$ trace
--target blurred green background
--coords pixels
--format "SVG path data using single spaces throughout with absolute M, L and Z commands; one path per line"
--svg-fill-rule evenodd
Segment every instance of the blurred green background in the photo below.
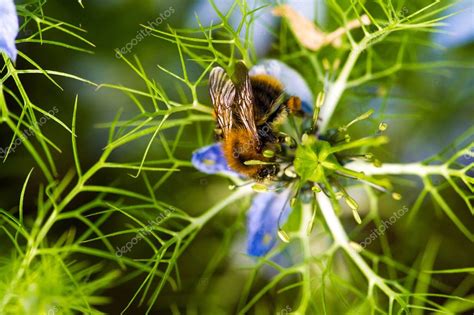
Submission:
M 472 64 L 474 57 L 474 40 L 469 41 L 444 49 L 424 45 L 410 46 L 408 55 L 422 61 L 454 61 L 457 65 L 434 69 L 402 72 L 381 80 L 347 91 L 336 113 L 334 124 L 347 121 L 370 108 L 376 109 L 378 120 L 363 122 L 354 135 L 364 135 L 376 132 L 379 119 L 388 122 L 391 142 L 379 155 L 384 162 L 415 162 L 438 152 L 474 124 L 474 74 Z M 175 29 L 190 25 L 196 5 L 195 1 L 85 0 L 83 9 L 76 1 L 49 1 L 44 7 L 45 14 L 62 20 L 87 30 L 86 38 L 95 44 L 92 55 L 56 47 L 27 44 L 18 45 L 19 50 L 32 58 L 45 69 L 61 71 L 74 74 L 97 83 L 112 83 L 143 90 L 143 84 L 123 61 L 115 57 L 115 49 L 123 47 L 135 37 L 143 24 L 153 20 L 171 7 L 175 10 L 158 28 L 166 30 L 168 25 Z M 248 272 L 244 267 L 252 263 L 244 257 L 245 215 L 240 205 L 223 212 L 204 229 L 179 261 L 183 290 L 175 293 L 168 287 L 158 301 L 159 314 L 169 313 L 169 304 L 208 303 L 209 314 L 231 313 L 235 310 L 243 284 Z M 98 124 L 112 121 L 119 109 L 123 109 L 123 118 L 132 117 L 136 110 L 130 99 L 121 92 L 103 88 L 99 89 L 85 83 L 62 78 L 58 79 L 65 91 L 60 90 L 41 75 L 23 76 L 23 81 L 32 101 L 46 111 L 56 106 L 59 110 L 57 117 L 69 124 L 71 120 L 75 95 L 79 96 L 77 139 L 82 166 L 86 169 L 98 159 L 107 139 L 107 129 L 97 128 Z M 435 230 L 443 239 L 434 270 L 439 269 L 474 265 L 474 247 L 433 204 L 426 202 L 415 229 L 406 229 L 401 222 L 388 232 L 394 258 L 410 266 Z M 226 179 L 204 175 L 188 166 L 167 180 L 156 193 L 162 200 L 193 214 L 200 213 L 228 194 Z M 148 75 L 158 81 L 172 97 L 178 98 L 175 81 L 157 68 L 159 64 L 175 73 L 181 73 L 176 45 L 148 35 L 126 57 L 138 56 Z M 0 166 L 0 199 L 5 210 L 17 207 L 19 195 L 25 178 L 35 163 L 26 150 L 21 147 Z M 43 125 L 46 134 L 51 136 L 64 152 L 54 154 L 61 176 L 73 167 L 73 157 L 70 148 L 70 135 L 54 122 Z M 179 157 L 189 160 L 194 149 L 213 141 L 212 131 L 214 127 L 212 123 L 203 123 L 198 126 L 205 136 L 201 143 L 196 136 L 196 126 L 190 126 L 180 144 Z M 139 282 L 134 280 L 104 292 L 113 300 L 100 308 L 106 313 L 117 314 L 129 300 Z M 231 249 L 220 264 L 213 279 L 201 279 L 201 275 L 231 226 L 236 226 L 229 245 Z M 123 186 L 145 191 L 144 182 L 135 180 L 122 171 L 103 171 L 91 181 L 95 184 L 107 185 L 118 180 Z M 140 140 L 114 154 L 112 159 L 119 161 L 135 161 L 140 159 L 146 144 L 146 140 Z M 447 193 L 447 197 L 467 226 L 473 228 L 473 219 L 456 195 Z M 417 189 L 400 185 L 399 189 L 404 197 L 403 204 L 410 206 L 417 197 Z M 5 148 L 11 139 L 11 132 L 2 126 L 0 143 Z M 26 198 L 26 215 L 35 213 L 35 195 Z M 442 276 L 444 282 L 455 287 L 463 279 L 457 275 Z M 256 314 L 267 314 L 272 304 L 272 295 L 263 301 L 270 307 L 256 307 Z M 381 208 L 389 215 L 398 205 L 387 199 Z M 43 179 L 37 170 L 30 181 L 31 187 L 37 187 Z M 429 1 L 406 2 L 409 11 Z M 158 158 L 161 154 L 160 146 L 152 147 L 150 158 Z M 194 300 L 200 286 L 207 288 L 199 301 Z M 71 38 L 57 33 L 57 39 L 73 44 Z M 419 38 L 429 42 L 433 40 L 431 34 L 420 34 Z M 16 68 L 29 67 L 20 57 Z M 192 71 L 192 76 L 198 76 L 202 70 L 196 67 Z M 77 205 L 88 199 L 86 195 L 74 201 Z M 349 226 L 354 224 L 349 214 L 345 222 Z M 334 22 L 329 15 L 324 18 L 328 25 Z M 109 229 L 114 231 L 113 224 L 120 226 L 121 222 L 111 222 Z M 271 49 L 261 57 L 276 55 Z M 19 39 L 28 34 L 28 29 L 19 34 Z M 0 244 L 0 251 L 7 253 L 8 249 Z M 152 179 L 157 181 L 162 174 L 154 174 Z M 263 275 L 260 285 L 266 281 Z M 469 27 L 460 23 L 459 27 Z

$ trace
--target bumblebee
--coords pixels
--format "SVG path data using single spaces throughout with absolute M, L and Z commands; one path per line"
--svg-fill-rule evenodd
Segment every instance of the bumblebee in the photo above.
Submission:
M 250 76 L 247 68 L 243 62 L 239 61 L 236 66 L 232 79 L 221 66 L 213 68 L 209 78 L 209 91 L 214 108 L 214 112 L 217 123 L 216 134 L 222 142 L 223 152 L 230 168 L 257 181 L 261 181 L 274 176 L 278 173 L 277 155 L 280 151 L 283 138 L 278 131 L 277 127 L 288 114 L 296 114 L 301 113 L 301 101 L 299 97 L 286 95 L 283 86 L 279 80 L 271 76 L 264 74 Z

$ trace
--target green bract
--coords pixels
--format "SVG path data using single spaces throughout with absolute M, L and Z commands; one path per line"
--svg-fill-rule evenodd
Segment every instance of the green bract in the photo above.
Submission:
M 305 140 L 296 150 L 294 165 L 296 173 L 299 175 L 302 181 L 312 181 L 318 183 L 323 181 L 324 176 L 331 175 L 332 171 L 340 166 L 335 156 L 331 152 L 331 146 L 327 141 L 319 140 L 314 136 L 308 136 Z

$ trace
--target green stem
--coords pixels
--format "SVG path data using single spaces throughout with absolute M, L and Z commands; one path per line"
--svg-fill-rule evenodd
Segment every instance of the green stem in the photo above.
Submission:
M 310 203 L 303 203 L 301 211 L 302 215 L 301 216 L 300 226 L 298 232 L 298 238 L 299 238 L 304 258 L 304 262 L 301 268 L 302 282 L 302 295 L 300 303 L 297 310 L 293 314 L 307 314 L 308 303 L 309 303 L 311 296 L 311 282 L 310 265 L 309 263 L 311 259 L 310 242 L 308 231 L 309 226 L 308 225 L 312 218 L 312 213 L 313 209 Z
M 373 287 L 376 286 L 386 294 L 391 301 L 395 299 L 403 306 L 404 302 L 397 293 L 390 288 L 370 267 L 363 259 L 354 245 L 352 245 L 340 221 L 336 215 L 330 199 L 322 192 L 318 192 L 316 196 L 321 212 L 334 239 L 335 245 L 342 249 L 345 252 L 364 275 L 368 281 L 369 287 L 368 292 L 369 296 L 373 291 Z
M 428 175 L 442 175 L 446 177 L 454 176 L 458 176 L 462 175 L 462 170 L 450 169 L 445 164 L 441 165 L 425 165 L 421 163 L 408 163 L 404 164 L 388 163 L 383 164 L 379 167 L 377 167 L 372 164 L 361 161 L 357 161 L 346 164 L 345 167 L 354 171 L 362 172 L 366 175 L 416 175 L 420 177 L 424 177 Z
M 347 82 L 350 74 L 360 54 L 366 47 L 369 37 L 365 37 L 363 40 L 352 49 L 337 79 L 330 87 L 326 96 L 322 107 L 320 113 L 321 122 L 319 125 L 320 131 L 323 132 L 327 129 L 330 120 L 341 97 L 346 88 Z
M 81 177 L 79 178 L 77 183 L 71 191 L 66 196 L 58 206 L 54 208 L 51 214 L 42 226 L 36 235 L 33 240 L 28 240 L 28 249 L 16 274 L 10 283 L 10 287 L 0 303 L 0 313 L 3 313 L 4 309 L 14 295 L 14 289 L 23 276 L 38 253 L 38 249 L 41 243 L 44 239 L 49 231 L 56 222 L 57 218 L 60 213 L 82 190 L 82 188 L 86 181 L 102 168 L 108 156 L 111 152 L 111 150 L 106 150 L 99 161 L 92 167 Z

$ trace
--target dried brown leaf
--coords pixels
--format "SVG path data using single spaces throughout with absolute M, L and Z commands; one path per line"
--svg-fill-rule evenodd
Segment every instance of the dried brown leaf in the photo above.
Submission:
M 317 51 L 326 45 L 330 44 L 336 47 L 340 46 L 342 42 L 342 36 L 348 31 L 359 27 L 362 25 L 369 25 L 371 22 L 367 15 L 363 15 L 360 19 L 356 19 L 348 22 L 346 26 L 339 28 L 328 34 L 323 32 L 311 21 L 296 11 L 290 6 L 285 4 L 285 5 L 278 6 L 273 9 L 273 14 L 285 18 L 288 22 L 292 31 L 300 43 L 305 47 L 313 51 Z

